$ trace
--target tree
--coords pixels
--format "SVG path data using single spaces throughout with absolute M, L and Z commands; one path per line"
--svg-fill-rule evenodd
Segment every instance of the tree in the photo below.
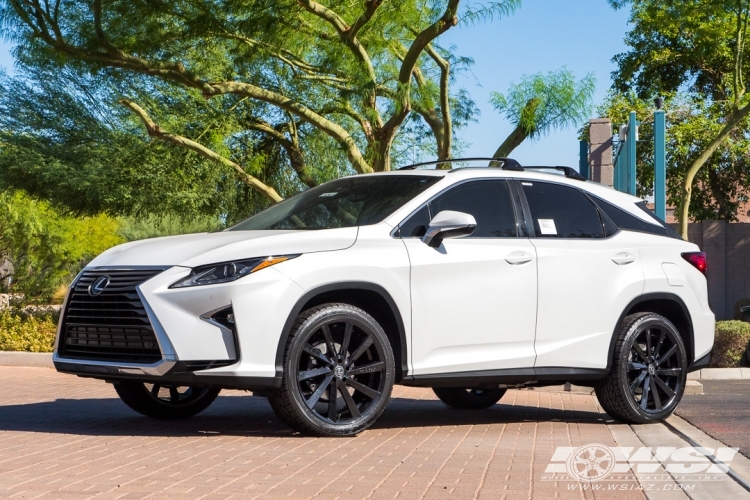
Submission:
M 739 127 L 717 148 L 694 179 L 695 189 L 690 199 L 689 218 L 696 221 L 720 219 L 730 221 L 737 220 L 738 210 L 741 203 L 748 200 L 744 192 L 750 188 L 750 136 L 746 124 Z M 682 203 L 683 187 L 686 172 L 702 150 L 701 146 L 711 140 L 722 126 L 723 108 L 717 105 L 711 105 L 697 95 L 688 92 L 665 96 L 663 104 L 667 122 L 666 151 L 668 204 L 679 207 Z M 620 124 L 627 123 L 630 111 L 635 111 L 639 123 L 639 140 L 637 150 L 637 195 L 644 198 L 653 194 L 654 182 L 653 119 L 654 105 L 652 99 L 641 99 L 632 91 L 623 93 L 611 91 L 604 103 L 598 107 L 598 115 L 611 118 L 615 128 Z
M 595 82 L 593 74 L 586 75 L 579 83 L 571 72 L 564 68 L 547 74 L 524 75 L 519 84 L 512 85 L 506 96 L 497 92 L 491 93 L 491 102 L 497 111 L 506 116 L 515 127 L 495 152 L 494 157 L 506 157 L 527 138 L 536 139 L 551 131 L 573 125 L 577 126 L 587 119 L 591 111 Z
M 236 148 L 259 135 L 272 142 L 284 152 L 295 175 L 306 186 L 315 184 L 314 168 L 309 167 L 306 139 L 322 144 L 323 135 L 356 173 L 389 170 L 404 122 L 417 115 L 431 132 L 438 158 L 450 158 L 455 132 L 474 111 L 467 93 L 450 91 L 454 72 L 469 63 L 437 44 L 439 36 L 455 26 L 507 15 L 517 8 L 521 0 L 503 0 L 479 6 L 460 5 L 460 0 L 392 2 L 368 0 L 361 7 L 339 0 L 326 5 L 310 0 L 269 0 L 202 2 L 187 0 L 169 1 L 112 1 L 6 0 L 1 16 L 5 34 L 19 44 L 16 54 L 22 65 L 37 67 L 43 62 L 82 73 L 89 73 L 109 84 L 107 96 L 111 98 L 118 88 L 131 91 L 118 101 L 144 125 L 150 137 L 184 148 L 222 167 L 271 202 L 281 198 L 277 188 L 268 184 L 235 159 Z M 174 130 L 162 119 L 153 119 L 155 108 L 164 112 L 176 93 L 182 99 L 209 100 L 217 114 L 223 112 L 232 124 L 221 145 L 207 145 L 204 133 Z M 140 84 L 140 92 L 134 92 L 132 82 Z
M 614 57 L 619 69 L 614 73 L 616 87 L 624 91 L 634 88 L 641 99 L 661 93 L 674 93 L 685 87 L 709 107 L 720 110 L 721 118 L 712 132 L 693 144 L 693 148 L 699 150 L 686 170 L 682 184 L 678 217 L 681 235 L 686 238 L 694 182 L 701 169 L 733 133 L 746 124 L 750 109 L 745 86 L 750 67 L 744 56 L 747 43 L 747 31 L 750 8 L 750 0 L 697 0 L 690 2 L 655 0 L 609 0 L 613 7 L 618 8 L 628 4 L 632 6 L 630 21 L 634 26 L 625 39 L 630 51 Z

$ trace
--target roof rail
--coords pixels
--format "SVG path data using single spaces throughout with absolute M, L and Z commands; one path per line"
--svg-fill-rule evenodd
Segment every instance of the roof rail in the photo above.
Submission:
M 523 167 L 519 163 L 519 162 L 511 158 L 499 157 L 494 158 L 488 157 L 473 157 L 469 158 L 457 158 L 441 160 L 419 163 L 402 167 L 397 170 L 414 170 L 421 166 L 434 165 L 446 163 L 469 161 L 487 161 L 493 163 L 502 162 L 502 169 L 506 170 L 523 171 Z M 489 166 L 497 166 L 491 164 Z
M 557 170 L 563 172 L 566 178 L 570 178 L 576 180 L 587 181 L 588 179 L 580 174 L 579 172 L 570 167 L 564 166 L 524 166 L 523 169 L 526 170 L 537 170 L 550 169 Z
M 489 158 L 491 157 L 474 157 L 470 158 L 457 158 L 425 162 L 401 167 L 397 170 L 414 170 L 422 166 L 469 161 L 489 161 L 489 167 L 497 167 L 498 163 L 502 163 L 501 169 L 506 170 L 515 171 L 534 170 L 540 170 L 549 169 L 561 171 L 566 178 L 584 181 L 588 180 L 577 171 L 570 167 L 564 166 L 521 166 L 519 162 L 511 158 L 501 157 Z

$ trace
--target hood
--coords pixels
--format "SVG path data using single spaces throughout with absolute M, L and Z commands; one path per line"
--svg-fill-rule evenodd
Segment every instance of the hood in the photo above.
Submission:
M 181 266 L 192 267 L 220 262 L 266 256 L 339 250 L 347 248 L 355 243 L 358 231 L 356 227 L 319 230 L 301 230 L 225 231 L 213 233 L 203 233 L 156 238 L 126 243 L 107 250 L 89 263 L 88 267 L 109 266 Z

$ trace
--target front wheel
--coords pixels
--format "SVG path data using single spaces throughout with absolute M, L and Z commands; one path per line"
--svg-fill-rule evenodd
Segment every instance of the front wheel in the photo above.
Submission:
M 483 409 L 491 407 L 499 401 L 507 391 L 503 388 L 488 389 L 441 387 L 436 387 L 432 390 L 438 397 L 442 401 L 449 406 L 460 409 Z
M 611 371 L 606 378 L 601 381 L 595 389 L 597 397 L 604 410 L 615 419 L 632 424 L 643 424 L 663 420 L 673 413 L 683 394 L 687 373 L 687 358 L 685 345 L 679 333 L 673 324 L 663 316 L 653 313 L 637 313 L 625 317 L 615 345 Z
M 377 321 L 364 311 L 348 304 L 331 303 L 309 309 L 300 315 L 293 326 L 286 348 L 282 385 L 268 399 L 279 418 L 297 431 L 320 436 L 353 436 L 372 425 L 383 412 L 390 396 L 395 376 L 394 356 L 387 336 Z
M 115 390 L 125 404 L 135 411 L 147 416 L 160 419 L 177 419 L 191 417 L 206 409 L 218 396 L 220 389 L 211 389 L 203 387 L 191 387 L 138 382 L 134 381 L 121 381 L 115 384 Z

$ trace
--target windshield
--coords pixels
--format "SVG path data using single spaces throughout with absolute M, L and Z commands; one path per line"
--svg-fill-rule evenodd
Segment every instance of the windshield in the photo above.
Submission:
M 440 179 L 434 176 L 396 175 L 364 175 L 344 178 L 332 181 L 308 190 L 273 206 L 236 225 L 228 230 L 316 229 L 340 228 L 374 224 L 380 222 L 397 209 Z

